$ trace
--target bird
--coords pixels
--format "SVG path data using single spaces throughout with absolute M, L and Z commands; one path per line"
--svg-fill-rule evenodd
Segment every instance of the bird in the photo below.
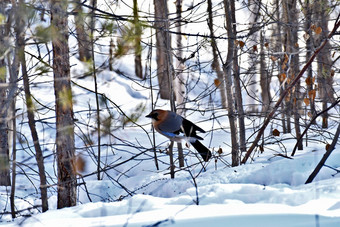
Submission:
M 211 157 L 212 155 L 210 150 L 199 141 L 204 139 L 196 134 L 198 132 L 205 133 L 205 131 L 201 128 L 190 121 L 186 119 L 172 111 L 164 110 L 160 109 L 156 109 L 144 117 L 152 118 L 152 124 L 155 130 L 159 133 L 168 138 L 172 141 L 176 142 L 180 142 L 184 140 L 188 141 L 198 152 L 202 156 L 203 160 L 207 162 Z

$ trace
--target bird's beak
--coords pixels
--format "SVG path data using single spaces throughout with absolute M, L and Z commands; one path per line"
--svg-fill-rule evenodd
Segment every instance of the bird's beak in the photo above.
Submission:
M 148 118 L 152 118 L 153 117 L 149 114 L 144 117 Z

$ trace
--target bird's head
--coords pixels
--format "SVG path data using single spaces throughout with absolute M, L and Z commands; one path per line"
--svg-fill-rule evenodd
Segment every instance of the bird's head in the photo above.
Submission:
M 145 116 L 145 117 L 150 118 L 153 120 L 157 121 L 161 119 L 162 119 L 163 116 L 167 114 L 165 113 L 168 112 L 163 110 L 157 109 L 155 110 L 152 111 L 152 112 Z

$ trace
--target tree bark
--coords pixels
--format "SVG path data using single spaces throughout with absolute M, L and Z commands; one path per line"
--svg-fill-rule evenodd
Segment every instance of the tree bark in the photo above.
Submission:
M 54 88 L 56 100 L 56 147 L 58 174 L 58 197 L 57 208 L 59 209 L 65 207 L 76 206 L 76 175 L 74 167 L 72 164 L 75 156 L 74 133 L 74 129 L 73 108 L 70 75 L 69 50 L 68 43 L 68 17 L 67 12 L 68 0 L 53 0 L 51 3 L 51 24 L 56 34 L 53 39 L 52 43 L 53 51 L 53 62 L 54 84 Z
M 16 31 L 18 50 L 18 55 L 21 66 L 26 102 L 28 122 L 31 132 L 32 139 L 34 144 L 35 152 L 35 157 L 37 162 L 39 174 L 40 182 L 40 186 L 42 205 L 42 211 L 44 212 L 48 210 L 47 184 L 44 163 L 44 159 L 42 150 L 40 144 L 38 134 L 36 128 L 34 116 L 34 107 L 32 98 L 29 86 L 29 80 L 26 66 L 25 53 L 25 36 L 24 32 L 25 21 L 22 19 L 25 17 L 16 17 Z M 24 12 L 21 7 L 24 7 L 24 3 L 23 0 L 20 0 L 20 4 L 19 7 L 18 12 Z
M 208 25 L 210 33 L 210 35 L 212 50 L 213 57 L 212 62 L 212 68 L 216 73 L 218 81 L 218 86 L 221 96 L 221 102 L 222 108 L 227 109 L 227 105 L 226 88 L 223 71 L 221 68 L 218 55 L 216 39 L 215 38 L 213 25 L 212 6 L 212 2 L 213 1 L 209 0 L 207 1 L 208 7 L 207 6 L 208 16 Z
M 159 88 L 160 98 L 169 100 L 171 99 L 169 91 L 172 81 L 169 81 L 168 70 L 169 72 L 169 62 L 172 61 L 172 55 L 169 53 L 171 49 L 167 49 L 167 43 L 171 42 L 167 40 L 171 36 L 166 32 L 169 32 L 165 29 L 169 27 L 168 17 L 167 2 L 166 0 L 154 0 L 155 16 L 155 21 L 154 25 L 156 29 L 156 51 L 157 73 Z M 170 58 L 167 57 L 170 56 Z
M 91 49 L 89 48 L 91 44 L 90 42 L 88 29 L 86 29 L 84 23 L 86 19 L 85 15 L 82 8 L 82 1 L 80 0 L 75 0 L 74 3 L 75 9 L 74 7 L 75 17 L 75 26 L 77 37 L 78 45 L 78 49 L 79 59 L 82 61 L 87 61 L 91 60 Z
M 290 71 L 287 70 L 287 76 L 290 81 L 294 80 L 296 76 L 299 72 L 299 67 L 300 63 L 299 58 L 298 33 L 298 11 L 296 7 L 296 0 L 285 0 L 283 3 L 284 15 L 286 27 L 285 50 L 288 56 L 290 56 L 290 62 L 288 66 Z M 293 89 L 289 94 L 289 101 L 287 102 L 289 107 L 292 107 L 292 112 L 294 121 L 294 125 L 296 137 L 299 142 L 298 149 L 301 150 L 303 149 L 303 145 L 302 140 L 298 139 L 301 137 L 300 122 L 299 123 L 300 116 L 300 112 L 302 107 L 301 100 L 300 85 L 300 81 L 297 81 L 294 91 Z M 289 109 L 289 113 L 291 112 Z
M 239 130 L 237 135 L 239 139 L 238 145 L 239 151 L 237 151 L 239 157 L 237 161 L 239 166 L 239 164 L 241 157 L 242 152 L 246 152 L 246 142 L 245 127 L 244 116 L 243 101 L 241 87 L 240 71 L 238 61 L 238 50 L 235 44 L 237 34 L 236 23 L 237 25 L 236 19 L 235 12 L 236 14 L 235 4 L 235 0 L 231 0 L 233 1 L 230 1 L 232 26 L 233 36 L 234 34 L 234 39 L 233 68 L 234 72 L 233 75 L 235 90 L 235 96 L 237 116 Z
M 283 37 L 282 32 L 282 28 L 281 23 L 277 23 L 275 31 L 277 32 L 273 36 L 277 37 L 275 44 L 275 52 L 277 53 L 278 61 L 278 74 L 280 85 L 280 97 L 283 93 L 284 89 L 283 81 L 280 78 L 280 76 L 283 72 L 284 71 L 282 67 L 284 60 L 282 52 L 282 46 L 283 42 L 282 37 Z M 281 106 L 281 117 L 282 131 L 283 133 L 287 133 L 287 124 L 285 110 L 285 104 L 286 103 L 282 102 L 280 108 Z M 282 5 L 280 0 L 275 0 L 276 14 L 275 14 L 278 21 L 281 21 L 281 10 Z
M 176 17 L 177 19 L 176 24 L 177 32 L 176 41 L 177 53 L 176 51 L 177 60 L 177 64 L 174 82 L 174 87 L 176 95 L 177 107 L 177 112 L 181 115 L 185 114 L 184 113 L 185 103 L 184 98 L 185 100 L 185 88 L 183 72 L 184 68 L 182 61 L 178 60 L 179 59 L 183 59 L 183 53 L 182 48 L 183 50 L 182 40 L 181 29 L 182 23 L 181 25 L 182 15 L 182 0 L 176 0 Z M 180 167 L 184 167 L 184 157 L 182 144 L 183 143 L 179 142 L 177 143 L 178 153 L 179 165 Z
M 139 20 L 138 9 L 138 5 L 137 0 L 133 0 L 133 8 L 135 35 L 135 40 L 134 44 L 135 52 L 135 72 L 136 76 L 142 79 L 143 79 L 142 57 L 142 50 L 141 41 L 142 29 L 141 24 Z
M 313 37 L 311 28 L 312 24 L 313 4 L 309 1 L 311 0 L 307 0 L 305 1 L 304 10 L 305 18 L 306 18 L 304 27 L 305 31 L 306 49 L 307 49 L 306 54 L 306 59 L 310 58 L 314 49 L 313 46 Z M 312 93 L 315 88 L 315 85 L 313 81 L 313 71 L 311 65 L 307 70 L 307 80 L 306 78 L 307 84 L 307 91 L 305 97 L 309 99 L 309 105 L 311 117 L 314 117 L 316 113 L 315 104 L 315 99 L 308 95 Z
M 334 90 L 332 85 L 333 83 L 333 79 L 331 71 L 332 62 L 331 59 L 331 46 L 328 42 L 324 48 L 317 57 L 317 78 L 319 91 L 319 95 L 321 99 L 322 103 L 322 109 L 326 109 L 329 102 L 334 102 Z M 329 15 L 329 6 L 327 0 L 320 0 L 315 2 L 315 9 L 316 21 L 318 21 L 316 26 L 321 28 L 322 30 L 321 34 L 316 34 L 316 45 L 320 45 L 321 42 L 326 38 L 329 31 L 328 27 Z M 328 128 L 328 114 L 326 111 L 322 117 L 322 128 Z
M 262 109 L 262 113 L 267 113 L 270 109 L 270 104 L 271 100 L 270 93 L 270 85 L 271 77 L 268 72 L 267 67 L 265 55 L 265 38 L 263 32 L 264 31 L 261 31 L 260 36 L 260 82 L 261 91 Z
M 233 32 L 232 21 L 232 13 L 231 2 L 232 0 L 224 0 L 224 4 L 226 19 L 226 26 L 228 37 L 228 52 L 226 61 L 223 66 L 223 69 L 225 74 L 226 88 L 228 108 L 227 107 L 230 127 L 231 138 L 232 146 L 232 152 L 231 150 L 232 158 L 232 166 L 238 166 L 240 162 L 239 151 L 238 137 L 237 124 L 235 114 L 235 109 L 234 105 L 235 101 L 234 94 L 232 90 L 233 83 L 232 80 L 232 66 L 234 58 L 235 33 Z
M 246 97 L 246 101 L 249 106 L 248 111 L 248 112 L 253 113 L 258 113 L 259 109 L 257 101 L 252 97 L 253 96 L 257 96 L 257 90 L 259 90 L 257 75 L 258 55 L 257 50 L 256 52 L 254 48 L 249 53 L 249 65 L 248 74 L 250 78 L 249 79 L 249 84 L 246 88 L 251 95 L 251 96 L 247 96 Z M 247 41 L 247 45 L 251 46 L 249 47 L 256 46 L 258 43 L 258 34 L 259 28 L 258 23 L 260 15 L 260 7 L 259 5 L 260 1 L 253 0 L 249 0 L 248 5 L 250 17 L 249 40 Z
M 5 59 L 6 51 L 9 46 L 5 39 L 7 35 L 6 28 L 6 23 L 0 25 L 0 104 L 1 108 L 0 109 L 0 186 L 10 186 L 11 182 L 10 181 L 10 172 L 9 157 L 8 134 L 8 108 L 5 106 L 9 106 L 9 102 L 12 102 L 8 98 L 7 92 L 8 88 L 8 84 L 6 80 L 7 74 Z M 0 1 L 0 15 L 6 15 L 5 11 L 7 3 L 4 1 Z

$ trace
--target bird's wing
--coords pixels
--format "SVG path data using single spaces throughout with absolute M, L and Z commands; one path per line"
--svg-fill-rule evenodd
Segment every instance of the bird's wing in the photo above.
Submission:
M 180 133 L 182 123 L 183 119 L 182 117 L 173 112 L 168 112 L 167 116 L 159 123 L 158 122 L 158 127 L 162 132 L 178 134 Z
M 206 132 L 201 128 L 190 121 L 186 119 L 183 118 L 182 126 L 182 130 L 187 137 L 194 137 L 198 139 L 204 139 L 202 138 L 196 134 L 196 130 L 197 131 L 204 133 Z

